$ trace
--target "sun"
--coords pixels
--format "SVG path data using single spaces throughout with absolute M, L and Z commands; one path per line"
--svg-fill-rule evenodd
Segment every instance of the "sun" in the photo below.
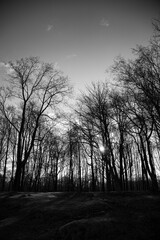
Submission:
M 99 148 L 100 152 L 104 153 L 105 149 L 105 148 L 102 144 Z

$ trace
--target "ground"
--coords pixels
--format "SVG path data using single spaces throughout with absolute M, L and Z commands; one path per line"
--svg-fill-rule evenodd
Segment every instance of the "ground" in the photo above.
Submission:
M 106 240 L 156 240 L 160 239 L 160 194 L 154 195 L 150 193 L 77 193 L 57 193 L 51 192 L 49 193 L 0 193 L 0 239 L 3 240 L 31 240 L 35 239 L 40 240 Z

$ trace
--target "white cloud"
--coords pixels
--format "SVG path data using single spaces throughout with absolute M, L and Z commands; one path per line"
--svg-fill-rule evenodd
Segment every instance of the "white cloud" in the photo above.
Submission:
M 54 69 L 59 70 L 60 70 L 60 66 L 59 66 L 58 62 L 55 62 L 54 65 Z
M 11 68 L 9 64 L 10 63 L 0 62 L 0 68 L 4 69 L 4 71 L 8 74 L 12 73 L 14 70 L 12 69 Z
M 53 27 L 53 25 L 48 24 L 46 28 L 46 31 L 51 31 L 51 30 Z
M 67 59 L 71 59 L 77 57 L 77 54 L 71 54 L 66 56 Z
M 4 62 L 0 62 L 0 67 L 3 67 L 1 68 L 6 67 L 6 64 Z
M 103 18 L 102 18 L 100 22 L 100 25 L 104 27 L 109 27 L 109 21 L 107 19 Z

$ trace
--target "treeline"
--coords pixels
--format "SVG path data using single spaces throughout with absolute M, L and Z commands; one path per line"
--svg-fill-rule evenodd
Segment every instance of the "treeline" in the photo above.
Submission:
M 112 68 L 112 75 L 115 81 L 110 88 L 107 83 L 93 83 L 77 100 L 74 110 L 70 116 L 62 114 L 59 110 L 71 93 L 67 78 L 51 64 L 41 63 L 38 58 L 26 58 L 15 62 L 11 62 L 7 65 L 8 71 L 7 85 L 1 88 L 0 97 L 0 190 L 31 191 L 114 191 L 151 190 L 155 192 L 159 190 L 160 174 L 160 58 L 160 23 L 158 19 L 154 23 L 154 34 L 148 47 L 138 46 L 133 50 L 134 60 L 117 59 Z

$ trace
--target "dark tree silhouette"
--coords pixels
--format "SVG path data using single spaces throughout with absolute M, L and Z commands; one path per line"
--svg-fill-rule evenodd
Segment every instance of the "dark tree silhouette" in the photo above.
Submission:
M 19 60 L 15 62 L 10 62 L 10 75 L 8 79 L 10 85 L 7 89 L 3 89 L 1 95 L 1 111 L 4 115 L 8 122 L 14 127 L 18 134 L 17 139 L 17 147 L 16 170 L 14 184 L 14 190 L 20 190 L 21 186 L 21 181 L 23 169 L 24 169 L 31 152 L 33 148 L 36 135 L 40 120 L 43 115 L 47 114 L 47 110 L 50 108 L 54 109 L 57 104 L 61 103 L 64 97 L 70 90 L 68 84 L 67 78 L 62 75 L 60 71 L 56 70 L 53 65 L 40 62 L 38 58 L 34 57 Z M 7 108 L 8 105 L 11 100 L 15 102 L 15 105 L 20 109 L 17 109 L 18 119 L 18 123 L 13 123 L 8 113 Z M 29 135 L 27 132 L 29 127 Z

